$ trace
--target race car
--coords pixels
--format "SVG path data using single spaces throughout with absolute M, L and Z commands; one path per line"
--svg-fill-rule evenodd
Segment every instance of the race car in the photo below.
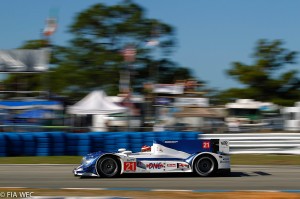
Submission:
M 210 176 L 217 172 L 216 171 L 230 173 L 229 140 L 217 139 L 212 139 L 210 140 L 168 140 L 162 141 L 158 140 L 154 141 L 152 146 L 143 146 L 141 152 L 134 153 L 131 151 L 124 149 L 120 149 L 116 152 L 101 152 L 101 151 L 89 154 L 83 157 L 81 165 L 74 169 L 73 172 L 75 176 L 93 176 L 109 178 L 116 177 L 122 174 L 129 173 L 176 173 L 193 172 L 200 176 Z

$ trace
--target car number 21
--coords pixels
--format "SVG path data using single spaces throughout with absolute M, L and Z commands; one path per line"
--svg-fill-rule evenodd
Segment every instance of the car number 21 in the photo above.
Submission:
M 136 171 L 136 162 L 124 162 L 124 171 Z
M 210 142 L 208 141 L 204 141 L 202 146 L 204 150 L 205 149 L 209 149 L 210 147 Z

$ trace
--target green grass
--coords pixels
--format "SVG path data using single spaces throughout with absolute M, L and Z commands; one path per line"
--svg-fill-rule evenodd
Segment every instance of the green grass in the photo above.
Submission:
M 237 155 L 232 155 L 231 158 L 231 164 L 234 165 L 299 165 L 300 167 L 300 155 L 259 155 L 239 154 Z
M 300 155 L 256 155 L 240 154 L 238 155 L 231 155 L 231 164 L 234 165 L 300 165 Z M 82 156 L 50 156 L 40 157 L 34 156 L 36 157 L 0 157 L 0 164 L 79 164 L 81 161 Z

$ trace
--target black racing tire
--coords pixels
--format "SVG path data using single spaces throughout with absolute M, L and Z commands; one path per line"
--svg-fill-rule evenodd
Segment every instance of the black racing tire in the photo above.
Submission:
M 97 171 L 100 176 L 100 177 L 111 178 L 119 176 L 120 174 L 121 169 L 120 162 L 117 158 L 110 156 L 105 156 L 101 158 L 100 158 L 97 163 Z
M 212 156 L 204 155 L 206 156 L 201 156 L 197 158 L 196 159 L 194 162 L 194 171 L 197 175 L 202 176 L 210 176 L 214 174 L 217 169 L 217 163 L 213 157 Z

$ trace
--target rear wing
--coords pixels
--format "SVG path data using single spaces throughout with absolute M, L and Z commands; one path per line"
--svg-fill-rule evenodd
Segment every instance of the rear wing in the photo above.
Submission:
M 228 154 L 228 155 L 230 154 L 230 150 L 229 141 L 228 139 L 212 139 L 211 141 L 213 148 L 213 152 L 215 153 L 224 154 Z

